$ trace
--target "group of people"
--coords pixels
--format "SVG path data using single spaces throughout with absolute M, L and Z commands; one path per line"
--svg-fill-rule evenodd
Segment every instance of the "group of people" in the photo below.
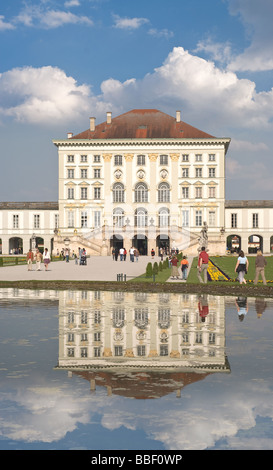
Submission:
M 238 275 L 238 279 L 241 285 L 242 283 L 246 284 L 246 281 L 244 277 L 247 272 L 248 272 L 249 262 L 242 249 L 239 253 L 239 254 L 235 268 L 235 271 Z M 266 259 L 263 255 L 261 250 L 257 250 L 257 255 L 255 261 L 255 275 L 254 284 L 256 285 L 258 282 L 260 275 L 265 286 L 266 284 L 265 271 L 265 267 L 267 263 Z
M 198 258 L 197 271 L 197 275 L 200 282 L 206 283 L 208 278 L 207 273 L 208 270 L 209 256 L 205 248 L 206 247 L 202 247 Z M 237 273 L 237 278 L 240 284 L 246 284 L 245 275 L 247 274 L 249 266 L 249 262 L 242 249 L 239 253 L 235 267 L 235 273 Z M 257 285 L 260 275 L 265 286 L 266 284 L 265 271 L 265 267 L 267 263 L 266 259 L 263 255 L 261 250 L 257 250 L 257 255 L 255 261 L 255 275 L 254 284 Z
M 118 248 L 117 246 L 112 248 L 112 256 L 113 260 L 118 261 L 116 260 L 120 259 L 120 261 L 126 261 L 127 257 L 127 251 L 124 247 Z M 139 255 L 139 250 L 135 248 L 132 246 L 129 250 L 129 258 L 131 262 L 138 261 Z
M 174 255 L 169 259 L 169 263 L 171 266 L 171 277 L 174 278 L 179 279 L 179 268 L 178 270 L 179 261 L 176 255 Z M 182 280 L 187 280 L 187 276 L 189 264 L 187 259 L 184 255 L 180 263 L 181 272 L 182 276 Z
M 46 272 L 48 270 L 48 266 L 50 262 L 51 258 L 50 259 L 50 254 L 47 248 L 46 247 L 43 253 L 43 255 L 40 251 L 37 247 L 35 254 L 33 252 L 30 248 L 29 252 L 27 254 L 27 259 L 28 271 L 32 271 L 32 265 L 35 259 L 36 263 L 36 269 L 37 271 L 41 271 L 41 264 L 43 261 Z

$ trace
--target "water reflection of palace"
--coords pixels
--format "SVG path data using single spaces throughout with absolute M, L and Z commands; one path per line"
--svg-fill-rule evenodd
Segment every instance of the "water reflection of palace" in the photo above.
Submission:
M 90 381 L 91 390 L 95 390 L 97 384 L 106 387 L 109 394 L 113 393 L 138 398 L 158 397 L 176 390 L 178 394 L 185 385 L 201 380 L 209 374 L 215 372 L 229 372 L 229 366 L 225 353 L 225 309 L 224 298 L 212 296 L 202 296 L 186 294 L 92 291 L 64 291 L 59 293 L 59 359 L 57 369 L 67 369 L 72 375 L 76 374 Z

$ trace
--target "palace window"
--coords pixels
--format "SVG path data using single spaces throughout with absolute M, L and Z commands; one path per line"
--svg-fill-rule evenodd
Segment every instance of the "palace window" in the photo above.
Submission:
M 138 345 L 137 348 L 137 356 L 145 356 L 146 354 L 146 346 L 144 345 Z
M 216 154 L 209 154 L 209 161 L 215 161 L 216 160 L 215 155 Z
M 81 199 L 87 199 L 87 187 L 82 187 L 81 190 Z
M 168 183 L 161 183 L 159 184 L 158 193 L 158 202 L 170 202 L 170 188 Z
M 125 318 L 125 311 L 123 308 L 115 307 L 113 310 L 112 320 L 113 322 L 113 327 L 116 328 L 121 328 L 124 326 Z
M 94 169 L 94 178 L 101 178 L 101 170 L 99 169 Z
M 34 229 L 39 229 L 40 227 L 40 215 L 38 214 L 34 214 Z
M 182 177 L 187 178 L 189 177 L 189 168 L 182 168 Z
M 196 334 L 195 343 L 198 344 L 202 344 L 202 334 L 201 332 L 197 332 Z
M 94 313 L 94 323 L 96 324 L 100 324 L 101 322 L 101 311 L 99 310 L 95 310 Z
M 202 226 L 202 212 L 201 210 L 197 210 L 195 213 L 195 216 L 196 226 Z
M 98 188 L 94 188 L 94 199 L 98 200 L 101 199 L 101 189 L 100 187 Z
M 68 228 L 73 228 L 74 226 L 74 211 L 68 211 Z
M 101 225 L 101 211 L 94 211 L 94 227 L 100 227 Z
M 87 178 L 87 169 L 82 169 L 80 170 L 81 174 L 81 178 Z
M 115 155 L 114 158 L 114 165 L 117 166 L 122 166 L 122 155 Z
M 123 203 L 124 201 L 124 193 L 125 193 L 124 189 L 124 185 L 121 183 L 115 183 L 113 186 L 113 202 L 116 203 Z
M 67 172 L 67 178 L 70 179 L 74 179 L 74 169 L 68 169 Z
M 100 163 L 100 155 L 94 155 L 93 160 L 94 163 Z
M 253 213 L 252 216 L 252 227 L 254 228 L 258 228 L 259 224 L 258 215 L 260 214 L 256 213 Z
M 195 174 L 196 178 L 198 178 L 202 177 L 202 168 L 196 168 L 195 170 Z
M 168 165 L 168 155 L 160 155 L 160 165 Z
M 143 329 L 148 326 L 148 308 L 144 307 L 145 308 L 135 308 L 134 312 L 135 320 L 135 326 L 140 329 Z
M 195 198 L 202 198 L 202 187 L 200 186 L 196 186 L 195 189 Z
M 231 216 L 231 228 L 237 228 L 237 213 L 232 213 Z
M 188 227 L 189 225 L 189 211 L 187 210 L 183 210 L 182 213 L 182 226 L 184 227 Z
M 160 348 L 160 356 L 168 356 L 168 345 L 162 345 L 161 343 Z
M 216 196 L 216 190 L 215 186 L 209 186 L 209 198 L 215 198 Z
M 140 166 L 144 166 L 145 164 L 145 155 L 137 155 L 137 165 Z
M 87 352 L 88 352 L 87 348 L 81 348 L 80 352 L 81 350 L 81 358 L 86 358 L 87 356 Z
M 101 348 L 99 347 L 95 347 L 94 350 L 94 357 L 100 357 L 101 355 Z
M 74 161 L 74 155 L 67 155 L 67 162 L 69 163 L 73 163 Z
M 169 210 L 166 208 L 161 208 L 159 211 L 159 221 L 158 223 L 159 227 L 168 227 L 169 225 L 170 217 Z
M 146 227 L 148 224 L 148 213 L 146 209 L 142 208 L 138 208 L 135 212 L 135 226 L 140 227 Z
M 15 214 L 14 216 L 13 214 L 13 227 L 14 229 L 18 229 L 19 227 L 19 215 Z
M 195 161 L 198 162 L 202 162 L 202 154 L 196 154 L 195 157 Z
M 211 178 L 215 178 L 216 174 L 216 172 L 215 168 L 209 168 L 209 177 Z
M 140 202 L 148 202 L 148 189 L 146 184 L 144 183 L 138 183 L 135 188 L 135 202 L 139 203 Z
M 68 348 L 67 351 L 67 356 L 70 357 L 74 357 L 74 348 Z
M 188 162 L 189 160 L 189 155 L 187 154 L 183 154 L 182 157 L 182 161 L 184 162 Z
M 189 198 L 189 187 L 182 187 L 182 198 L 185 199 Z
M 83 163 L 87 162 L 87 155 L 81 155 L 81 162 Z
M 67 198 L 70 199 L 74 199 L 74 188 L 70 188 L 72 187 L 68 188 L 67 193 Z
M 113 212 L 113 226 L 118 227 L 123 227 L 124 225 L 124 211 L 120 208 L 115 208 Z
M 59 214 L 55 214 L 55 229 L 58 229 L 59 227 Z
M 119 345 L 120 346 L 114 346 L 114 356 L 122 356 L 123 354 L 123 347 Z
M 81 214 L 81 226 L 82 228 L 86 228 L 87 226 L 87 213 L 86 211 L 82 211 Z
M 88 322 L 88 315 L 87 311 L 83 310 L 81 312 L 80 322 L 82 325 L 86 325 Z
M 101 341 L 101 332 L 95 332 L 94 335 L 94 341 L 96 342 Z
M 215 211 L 209 211 L 209 226 L 215 226 L 216 217 L 215 215 Z

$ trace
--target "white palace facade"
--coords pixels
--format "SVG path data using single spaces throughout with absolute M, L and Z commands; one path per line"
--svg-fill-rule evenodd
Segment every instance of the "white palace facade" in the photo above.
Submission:
M 266 254 L 271 252 L 273 229 L 273 201 L 225 201 L 225 160 L 231 138 L 216 137 L 206 133 L 182 121 L 180 111 L 174 117 L 157 110 L 137 109 L 113 118 L 111 112 L 107 113 L 105 122 L 96 125 L 96 118 L 90 118 L 88 129 L 76 135 L 69 133 L 65 139 L 52 140 L 58 151 L 59 171 L 59 197 L 57 203 L 0 203 L 0 241 L 2 254 L 20 251 L 25 254 L 32 246 L 47 247 L 53 253 L 67 247 L 72 251 L 84 246 L 89 255 L 109 255 L 113 247 L 138 248 L 141 254 L 148 254 L 152 248 L 177 248 L 189 254 L 196 254 L 199 243 L 200 233 L 205 223 L 207 227 L 210 254 L 225 254 L 227 248 L 232 250 L 242 248 L 246 253 L 253 252 L 260 246 Z

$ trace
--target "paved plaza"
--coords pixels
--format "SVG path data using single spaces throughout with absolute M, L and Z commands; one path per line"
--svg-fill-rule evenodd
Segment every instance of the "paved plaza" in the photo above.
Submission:
M 128 257 L 125 261 L 114 261 L 111 256 L 102 257 L 100 256 L 93 256 L 87 259 L 87 265 L 83 265 L 75 264 L 75 260 L 50 262 L 48 271 L 45 271 L 44 265 L 41 263 L 41 271 L 36 271 L 36 264 L 32 264 L 32 271 L 28 271 L 28 265 L 7 266 L 0 268 L 0 281 L 50 280 L 80 281 L 117 281 L 117 274 L 126 274 L 126 280 L 130 280 L 145 273 L 148 262 L 160 262 L 160 256 L 153 259 L 149 256 L 140 256 L 138 261 L 131 262 Z M 170 279 L 170 282 L 180 281 Z

